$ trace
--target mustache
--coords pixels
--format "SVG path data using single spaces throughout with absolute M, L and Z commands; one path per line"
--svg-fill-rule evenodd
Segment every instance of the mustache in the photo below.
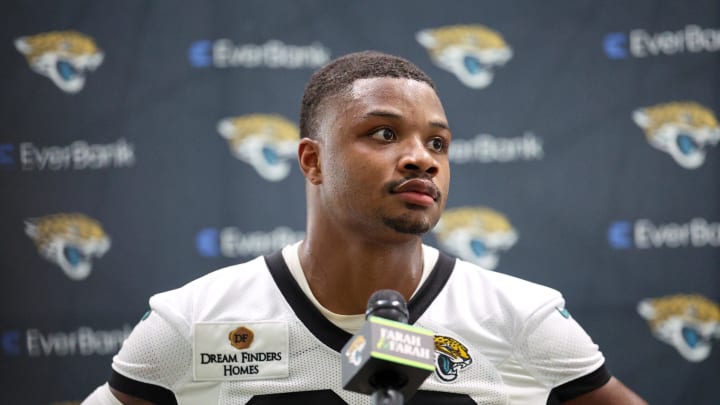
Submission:
M 431 193 L 435 195 L 435 201 L 442 201 L 443 195 L 439 188 L 437 187 L 429 176 L 416 175 L 414 176 L 408 176 L 404 178 L 391 181 L 386 184 L 386 188 L 389 193 L 394 193 L 403 185 L 409 181 L 414 180 L 421 180 L 431 189 Z

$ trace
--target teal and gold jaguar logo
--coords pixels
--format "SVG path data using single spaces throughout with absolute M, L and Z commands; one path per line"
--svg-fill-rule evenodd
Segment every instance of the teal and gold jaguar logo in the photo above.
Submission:
M 102 52 L 91 37 L 76 31 L 55 31 L 22 37 L 15 39 L 15 46 L 25 57 L 30 67 L 39 74 L 48 77 L 62 90 L 68 93 L 76 93 L 84 88 L 86 71 L 93 71 L 99 67 L 103 60 L 104 56 Z
M 296 158 L 299 139 L 299 131 L 296 125 L 279 115 L 269 114 L 252 114 L 222 119 L 217 126 L 218 132 L 228 141 L 232 154 L 240 160 L 252 166 L 260 176 L 269 181 L 279 181 L 287 177 Z
M 512 58 L 513 52 L 504 39 L 499 33 L 487 27 L 480 25 L 454 25 L 430 29 L 421 30 L 416 35 L 416 39 L 428 51 L 433 62 L 439 67 L 452 73 L 465 85 L 471 88 L 481 89 L 486 87 L 493 81 L 493 69 L 506 63 Z
M 75 213 L 63 213 L 25 220 L 26 233 L 34 241 L 40 255 L 51 262 L 57 264 L 71 280 L 82 280 L 88 277 L 92 269 L 92 257 L 100 258 L 110 249 L 110 239 L 99 222 L 83 214 Z
M 446 210 L 433 232 L 441 246 L 447 251 L 466 261 L 472 262 L 486 269 L 495 269 L 498 264 L 501 252 L 508 250 L 516 243 L 518 236 L 512 225 L 504 215 L 487 207 L 462 207 Z
M 356 367 L 359 366 L 362 360 L 362 353 L 367 343 L 366 338 L 361 335 L 355 337 L 351 344 L 349 346 L 344 355 L 348 358 L 348 362 Z
M 695 102 L 672 102 L 638 109 L 633 112 L 633 121 L 642 128 L 650 145 L 668 154 L 682 167 L 688 169 L 696 169 L 704 163 L 707 151 L 710 147 L 715 146 L 720 142 L 720 129 L 717 118 L 711 110 Z
M 686 295 L 680 294 L 656 298 L 651 298 L 643 300 L 639 303 L 637 309 L 639 313 L 647 322 L 653 335 L 661 341 L 675 347 L 684 358 L 692 362 L 699 362 L 704 360 L 710 355 L 713 339 L 720 339 L 720 305 L 701 295 L 696 294 Z
M 450 382 L 455 381 L 458 377 L 458 371 L 462 370 L 471 365 L 473 360 L 468 351 L 467 347 L 454 338 L 446 336 L 436 335 L 434 338 L 435 356 L 436 360 L 435 368 L 436 376 L 443 382 Z

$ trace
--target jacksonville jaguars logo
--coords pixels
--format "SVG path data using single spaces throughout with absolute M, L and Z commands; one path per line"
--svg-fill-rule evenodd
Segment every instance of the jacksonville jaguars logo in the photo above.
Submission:
M 674 295 L 658 298 L 645 299 L 638 304 L 638 312 L 648 323 L 653 335 L 661 341 L 675 347 L 684 358 L 692 362 L 699 362 L 704 360 L 710 355 L 712 339 L 720 339 L 720 305 L 700 295 Z
M 456 25 L 422 30 L 416 34 L 417 41 L 427 49 L 433 62 L 438 66 L 454 74 L 465 85 L 471 88 L 479 89 L 487 87 L 492 81 L 494 68 L 505 64 L 512 58 L 512 51 L 500 34 L 493 30 L 481 25 Z
M 462 259 L 476 264 L 487 269 L 495 269 L 498 264 L 501 252 L 510 249 L 516 242 L 518 238 L 517 233 L 505 216 L 494 210 L 484 207 L 463 207 L 446 210 L 433 231 L 438 241 L 445 250 L 456 255 Z
M 356 367 L 359 366 L 362 360 L 362 353 L 365 347 L 367 342 L 364 336 L 361 335 L 356 337 L 350 345 L 344 355 L 348 358 L 348 362 Z
M 288 120 L 278 115 L 258 114 L 251 114 L 242 116 L 223 119 L 217 125 L 218 132 L 228 140 L 231 151 L 235 157 L 252 166 L 260 176 L 269 181 L 279 181 L 287 177 L 296 156 L 299 139 L 299 131 L 295 125 Z
M 435 368 L 436 376 L 443 382 L 450 382 L 455 381 L 458 377 L 458 372 L 472 364 L 472 358 L 469 353 L 467 347 L 454 338 L 440 335 L 436 335 L 434 338 L 435 357 L 436 361 Z
M 56 31 L 21 37 L 15 40 L 15 47 L 25 56 L 30 67 L 36 72 L 51 79 L 60 89 L 68 93 L 78 93 L 85 85 L 85 73 L 97 69 L 103 60 L 104 56 L 97 46 L 93 39 L 81 33 L 74 31 Z
M 718 144 L 720 140 L 720 128 L 716 117 L 711 110 L 699 104 L 692 102 L 674 102 L 638 109 L 633 112 L 633 121 L 643 129 L 650 145 L 668 154 L 681 166 L 687 169 L 696 169 L 704 163 L 707 149 Z
M 53 263 L 57 264 L 71 280 L 82 280 L 88 277 L 92 269 L 92 257 L 102 257 L 110 247 L 110 240 L 98 221 L 78 213 L 62 213 L 38 218 L 33 218 L 26 220 L 26 234 L 32 238 L 41 256 Z

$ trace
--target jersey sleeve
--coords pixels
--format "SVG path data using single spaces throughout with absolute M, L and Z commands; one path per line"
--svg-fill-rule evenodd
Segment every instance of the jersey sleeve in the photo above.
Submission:
M 157 311 L 151 310 L 148 316 L 138 323 L 118 353 L 114 356 L 112 365 L 113 374 L 109 382 L 111 387 L 131 395 L 158 403 L 174 402 L 173 388 L 180 382 L 186 379 L 190 369 L 188 365 L 192 363 L 192 352 L 191 343 L 188 338 L 179 332 L 177 328 Z M 162 402 L 157 401 L 162 398 Z
M 585 331 L 573 318 L 565 308 L 564 299 L 559 296 L 547 302 L 530 315 L 515 343 L 515 356 L 519 363 L 537 380 L 551 389 L 561 386 L 572 389 L 573 382 L 583 383 L 584 388 L 573 394 L 579 395 L 604 385 L 610 377 L 604 367 L 605 359 L 599 348 Z

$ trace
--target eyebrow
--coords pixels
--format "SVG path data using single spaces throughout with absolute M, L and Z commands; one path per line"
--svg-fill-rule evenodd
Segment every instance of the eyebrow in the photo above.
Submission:
M 363 118 L 372 117 L 380 117 L 394 119 L 400 119 L 403 117 L 396 113 L 391 112 L 382 110 L 375 110 L 367 113 L 363 115 Z M 429 123 L 431 127 L 442 128 L 440 129 L 450 130 L 449 126 L 443 121 L 430 121 Z

